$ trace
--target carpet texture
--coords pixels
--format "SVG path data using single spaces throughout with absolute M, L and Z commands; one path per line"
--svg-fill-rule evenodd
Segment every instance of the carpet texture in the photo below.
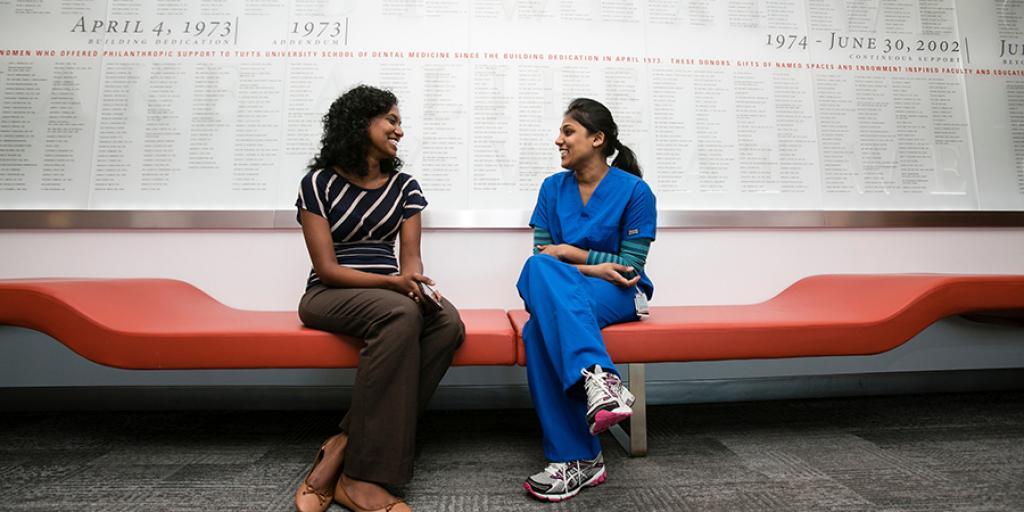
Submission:
M 610 437 L 603 438 L 609 481 L 559 505 L 532 501 L 521 488 L 522 479 L 544 467 L 536 418 L 530 410 L 472 411 L 429 411 L 422 420 L 414 480 L 401 490 L 414 510 L 451 512 L 612 510 L 633 511 L 849 511 L 1024 510 L 1024 392 L 812 400 L 653 407 L 649 410 L 650 456 L 629 459 Z M 293 491 L 304 477 L 321 440 L 331 434 L 340 414 L 329 412 L 5 413 L 0 417 L 0 510 L 21 511 L 228 511 L 291 511 Z

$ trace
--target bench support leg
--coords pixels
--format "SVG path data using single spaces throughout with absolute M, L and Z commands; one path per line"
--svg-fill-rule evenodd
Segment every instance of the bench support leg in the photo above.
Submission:
M 631 457 L 641 457 L 647 454 L 646 400 L 645 364 L 628 364 L 626 366 L 628 374 L 628 388 L 635 395 L 636 399 L 632 407 L 633 414 L 629 421 L 629 433 L 626 433 L 622 427 L 618 425 L 613 426 L 609 430 L 617 441 Z

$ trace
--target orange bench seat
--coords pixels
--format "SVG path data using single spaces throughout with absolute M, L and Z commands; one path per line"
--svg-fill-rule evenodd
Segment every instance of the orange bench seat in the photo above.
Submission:
M 801 279 L 767 301 L 749 305 L 684 306 L 652 307 L 650 316 L 639 321 L 606 327 L 602 332 L 605 344 L 613 361 L 624 363 L 676 362 L 816 356 L 869 355 L 888 351 L 902 344 L 931 324 L 947 316 L 980 311 L 1024 311 L 1024 275 L 866 274 L 862 275 L 818 275 Z M 526 357 L 520 334 L 529 316 L 526 311 L 516 310 L 509 313 L 518 338 L 517 363 L 526 365 Z
M 96 363 L 126 369 L 348 368 L 357 366 L 362 340 L 303 327 L 295 311 L 280 312 L 240 310 L 226 306 L 190 284 L 171 279 L 32 279 L 0 281 L 0 324 L 26 327 L 46 333 L 82 356 Z M 466 329 L 466 339 L 455 355 L 454 365 L 513 365 L 515 361 L 515 338 L 505 312 L 499 309 L 460 310 Z
M 602 334 L 612 359 L 627 366 L 630 388 L 637 397 L 628 435 L 616 426 L 611 431 L 632 456 L 646 454 L 646 400 L 644 363 L 877 354 L 899 346 L 936 321 L 951 315 L 971 313 L 1003 314 L 1024 312 L 1024 275 L 984 275 L 899 274 L 895 275 L 821 275 L 804 278 L 763 303 L 747 305 L 655 307 L 645 320 L 606 327 Z M 228 307 L 187 283 L 164 279 L 55 279 L 0 281 L 0 324 L 21 326 L 47 333 L 84 357 L 101 364 L 128 369 L 204 369 L 356 367 L 361 340 L 304 328 L 295 312 L 244 311 Z M 529 315 L 524 311 L 460 310 L 467 332 L 465 343 L 456 354 L 454 365 L 510 365 L 527 363 L 520 333 Z

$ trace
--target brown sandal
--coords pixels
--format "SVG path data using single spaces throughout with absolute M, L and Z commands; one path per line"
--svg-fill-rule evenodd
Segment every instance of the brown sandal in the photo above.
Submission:
M 338 483 L 335 488 L 334 500 L 346 508 L 354 512 L 412 512 L 412 510 L 402 499 L 398 499 L 381 509 L 371 510 L 363 508 L 355 504 L 353 500 L 348 495 L 339 479 Z
M 327 510 L 332 502 L 333 495 L 329 489 L 327 492 L 321 493 L 311 486 L 308 479 L 311 474 L 324 458 L 326 447 L 338 434 L 325 441 L 320 448 L 309 472 L 296 492 L 295 497 L 295 504 L 297 512 L 323 512 Z M 342 463 L 344 455 L 344 446 L 342 446 Z M 342 473 L 339 469 L 339 478 Z

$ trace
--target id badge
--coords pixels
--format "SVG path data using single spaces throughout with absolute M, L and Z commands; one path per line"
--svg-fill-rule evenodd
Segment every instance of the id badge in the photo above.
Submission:
M 648 302 L 645 294 L 637 287 L 636 292 L 634 297 L 635 309 L 636 313 L 640 318 L 649 316 L 649 311 Z

